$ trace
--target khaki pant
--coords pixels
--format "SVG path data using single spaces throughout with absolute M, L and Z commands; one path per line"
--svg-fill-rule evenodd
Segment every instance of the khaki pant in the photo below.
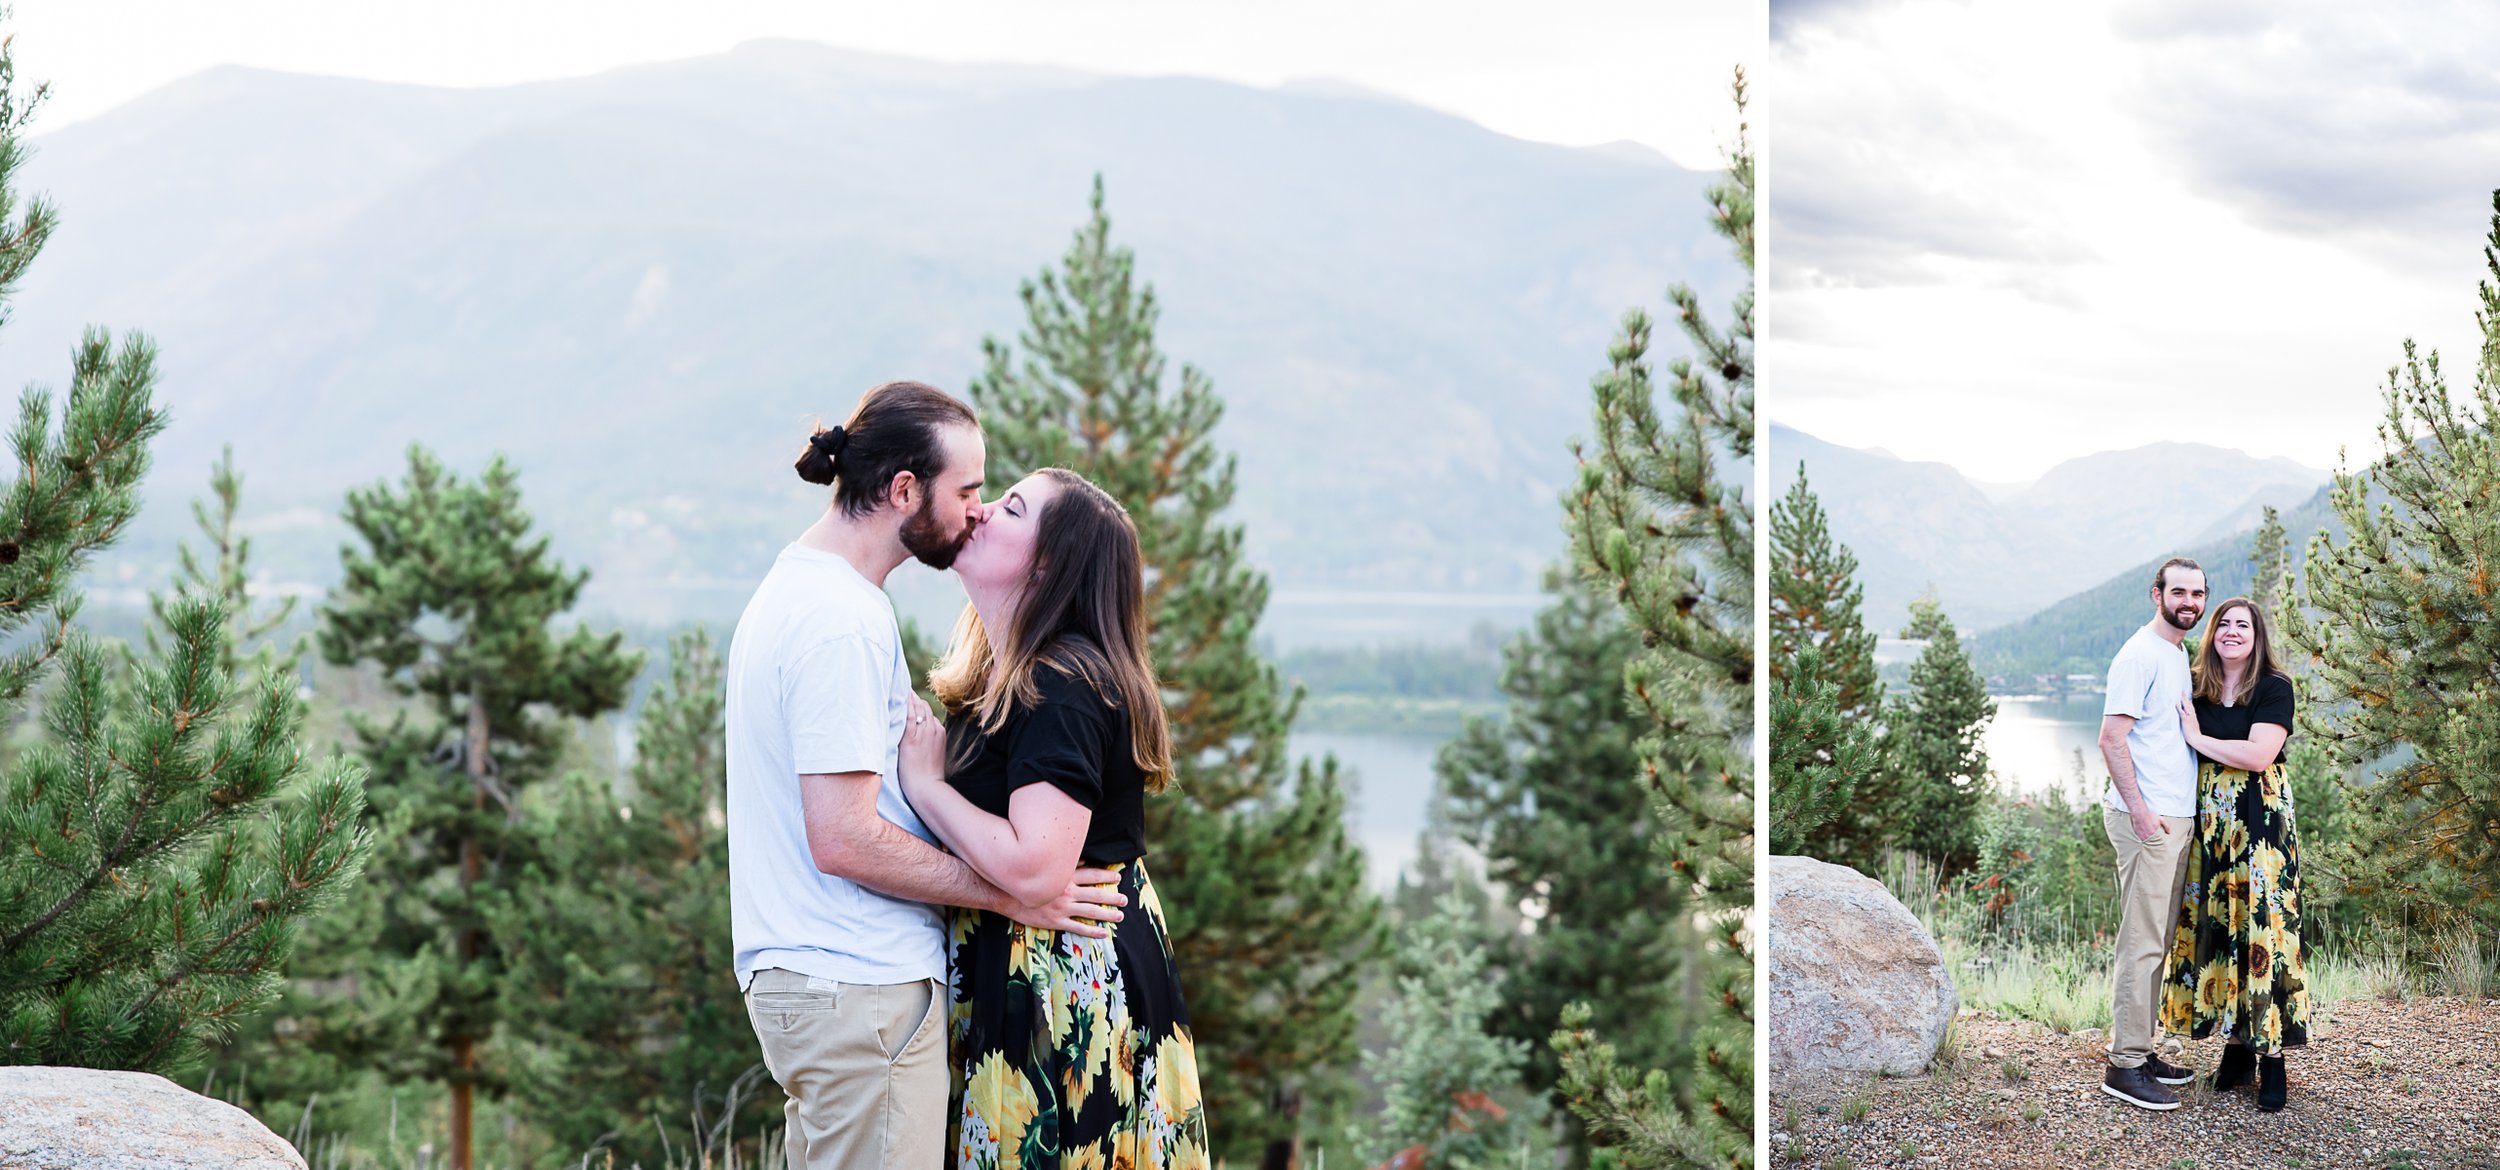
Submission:
M 2113 1068 L 2139 1068 L 2156 1049 L 2158 1011 L 2168 956 L 2179 917 L 2186 862 L 2195 840 L 2196 822 L 2194 817 L 2159 817 L 2168 831 L 2159 841 L 2148 844 L 2137 838 L 2128 813 L 2104 807 L 2104 828 L 2115 850 L 2121 903 L 2121 920 L 2115 947 L 2112 1026 L 2107 1060 Z
M 944 985 L 934 979 L 895 985 L 842 984 L 775 968 L 756 971 L 744 1000 L 769 1070 L 787 1094 L 785 1140 L 789 1170 L 940 1170 L 943 1164 L 947 1087 Z

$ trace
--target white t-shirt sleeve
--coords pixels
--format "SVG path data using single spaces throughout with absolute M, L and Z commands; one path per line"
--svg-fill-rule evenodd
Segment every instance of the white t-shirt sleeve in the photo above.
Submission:
M 2158 674 L 2155 664 L 2131 649 L 2113 659 L 2109 672 L 2103 715 L 2120 715 L 2141 719 L 2152 712 L 2151 692 Z
M 893 665 L 865 637 L 846 635 L 824 640 L 784 666 L 782 674 L 783 707 L 796 774 L 885 773 L 889 757 L 887 695 Z

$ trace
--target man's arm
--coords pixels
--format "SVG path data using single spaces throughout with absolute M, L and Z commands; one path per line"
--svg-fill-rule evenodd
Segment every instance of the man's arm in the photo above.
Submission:
M 2140 789 L 2127 740 L 2136 718 L 2132 716 L 2112 714 L 2104 716 L 2098 744 L 2114 785 L 2129 816 L 2139 840 L 2150 841 L 2167 831 L 2167 827 L 2152 812 Z
M 799 777 L 808 843 L 818 869 L 901 899 L 995 911 L 1028 924 L 1100 938 L 1108 936 L 1094 921 L 1119 921 L 1125 897 L 1114 891 L 1070 884 L 1056 901 L 1030 908 L 990 883 L 961 860 L 935 848 L 877 814 L 876 803 L 881 778 L 874 772 L 803 774 Z

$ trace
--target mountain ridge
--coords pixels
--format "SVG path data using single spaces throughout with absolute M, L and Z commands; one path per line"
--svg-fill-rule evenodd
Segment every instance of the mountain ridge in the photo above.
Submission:
M 120 564 L 160 573 L 218 445 L 234 443 L 262 564 L 279 578 L 318 585 L 335 576 L 342 491 L 402 473 L 406 445 L 423 441 L 465 472 L 499 450 L 520 466 L 525 497 L 565 558 L 594 570 L 591 609 L 647 620 L 733 615 L 744 593 L 714 583 L 750 580 L 822 503 L 784 468 L 813 417 L 839 417 L 865 385 L 910 376 L 959 390 L 980 365 L 979 340 L 1019 333 L 1018 285 L 1063 254 L 1095 175 L 1105 176 L 1115 241 L 1133 248 L 1164 313 L 1157 339 L 1174 361 L 1205 368 L 1228 408 L 1214 441 L 1241 461 L 1236 520 L 1280 589 L 1528 592 L 1562 548 L 1557 497 L 1571 473 L 1568 439 L 1587 428 L 1586 388 L 1623 310 L 1682 280 L 1723 306 L 1743 279 L 1701 214 L 1709 176 L 1614 151 L 1526 142 L 1408 103 L 1192 79 L 1013 73 L 771 43 L 564 81 L 468 90 L 217 69 L 40 138 L 26 186 L 55 196 L 65 220 L 0 332 L 0 375 L 59 382 L 69 344 L 88 320 L 155 336 L 172 424 Z
M 1860 561 L 1869 625 L 1889 631 L 1906 618 L 1908 602 L 1932 585 L 1956 625 L 1973 634 L 2020 621 L 2079 591 L 2075 583 L 2098 581 L 2141 559 L 2159 560 L 2238 516 L 2268 503 L 2287 509 L 2310 497 L 2329 475 L 2282 458 L 2262 459 L 2214 445 L 2168 441 L 2061 461 L 2027 483 L 1979 483 L 1941 462 L 1904 460 L 1884 452 L 1846 448 L 1773 421 L 1767 443 L 1773 454 L 1773 496 L 1785 495 L 1800 462 L 1830 517 L 1834 538 L 1851 547 Z

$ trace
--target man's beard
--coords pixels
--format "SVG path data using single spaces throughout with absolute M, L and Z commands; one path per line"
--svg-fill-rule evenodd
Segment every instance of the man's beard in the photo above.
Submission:
M 2162 614 L 2176 628 L 2184 631 L 2193 629 L 2202 616 L 2202 609 L 2165 609 Z
M 906 550 L 922 563 L 934 569 L 944 570 L 950 567 L 971 535 L 975 525 L 967 521 L 961 532 L 949 539 L 934 510 L 937 499 L 932 495 L 925 498 L 924 506 L 905 521 L 900 530 L 899 537 Z

